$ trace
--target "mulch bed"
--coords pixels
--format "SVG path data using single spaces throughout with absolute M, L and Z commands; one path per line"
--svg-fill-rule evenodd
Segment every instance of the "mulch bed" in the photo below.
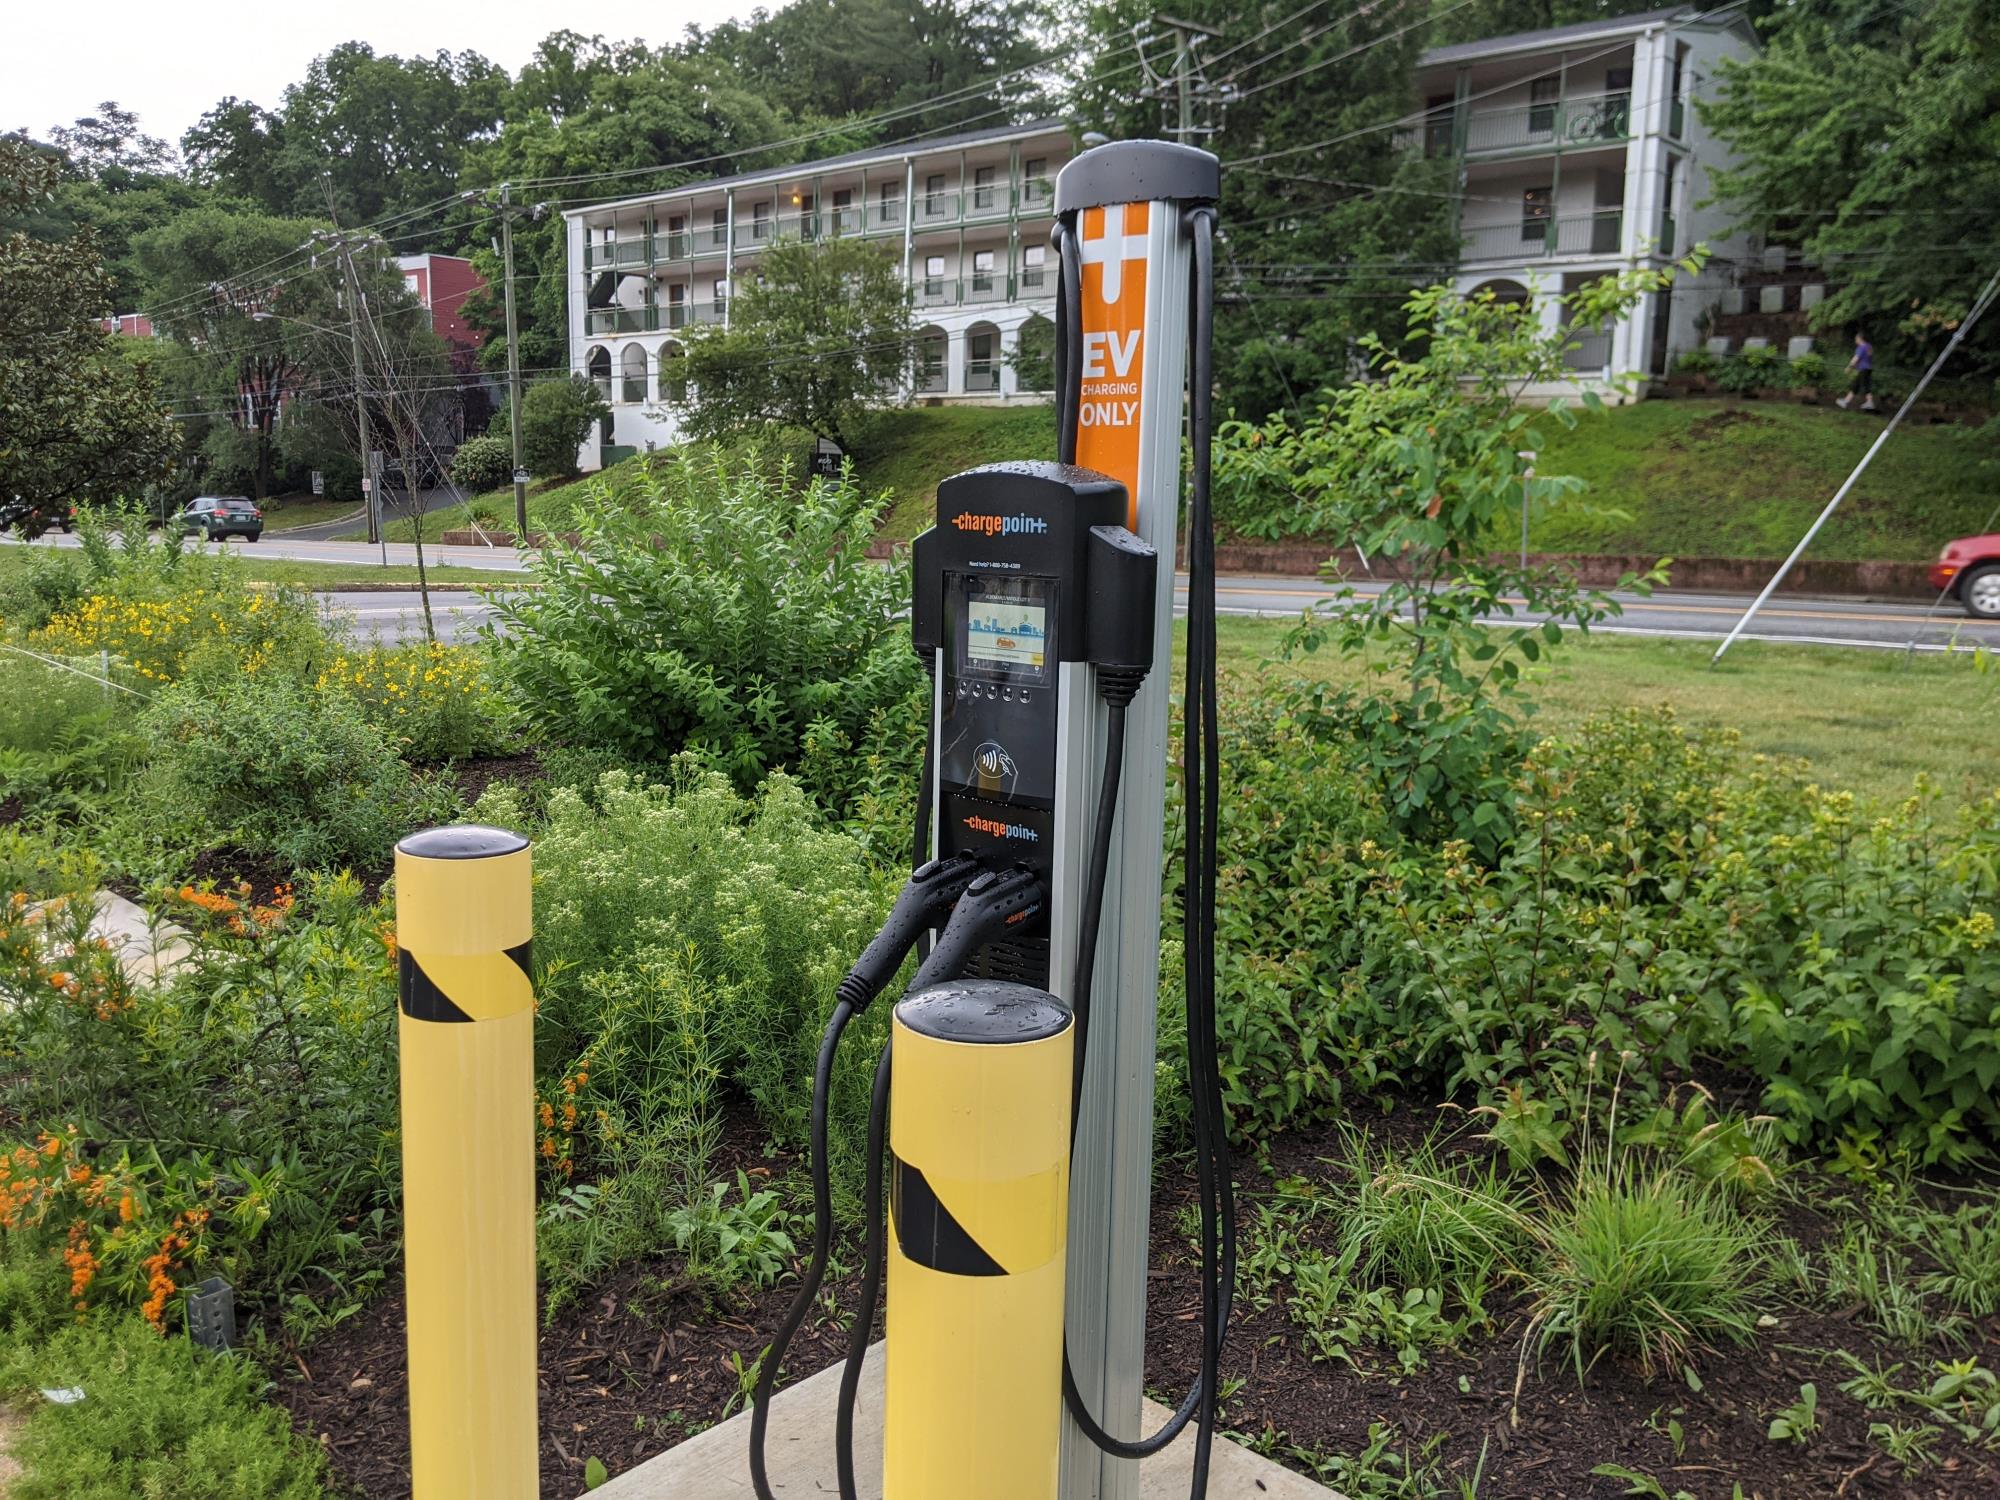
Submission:
M 1676 1373 L 1645 1380 L 1636 1369 L 1602 1360 L 1583 1388 L 1556 1356 L 1530 1370 L 1515 1402 L 1523 1308 L 1495 1306 L 1499 1332 L 1462 1350 L 1436 1350 L 1416 1374 L 1314 1361 L 1282 1307 L 1238 1306 L 1224 1370 L 1244 1383 L 1228 1398 L 1224 1425 L 1310 1473 L 1302 1452 L 1357 1454 L 1375 1422 L 1395 1424 L 1399 1446 L 1468 1480 L 1482 1472 L 1478 1495 L 1494 1500 L 1623 1496 L 1625 1483 L 1589 1475 L 1593 1465 L 1617 1462 L 1708 1500 L 1727 1500 L 1738 1481 L 1747 1500 L 1802 1500 L 1806 1497 L 1991 1497 L 2000 1493 L 2000 1459 L 1948 1436 L 1938 1442 L 1939 1467 L 1906 1479 L 1867 1436 L 1871 1420 L 1914 1420 L 1912 1413 L 1869 1413 L 1836 1389 L 1853 1372 L 1826 1352 L 1842 1347 L 1874 1365 L 1904 1364 L 1901 1384 L 1925 1384 L 1933 1355 L 1894 1348 L 1861 1324 L 1859 1308 L 1772 1306 L 1781 1323 L 1751 1347 L 1703 1357 L 1697 1393 Z M 619 1474 L 741 1406 L 735 1357 L 747 1364 L 768 1343 L 792 1296 L 792 1286 L 715 1301 L 666 1260 L 627 1268 L 546 1325 L 540 1344 L 541 1492 L 552 1500 L 581 1492 L 584 1461 L 593 1456 Z M 275 1392 L 300 1429 L 324 1445 L 339 1479 L 370 1500 L 403 1500 L 409 1493 L 402 1298 L 385 1296 L 298 1355 Z M 1178 1394 L 1199 1361 L 1199 1279 L 1180 1215 L 1195 1193 L 1191 1174 L 1166 1171 L 1155 1195 L 1148 1321 L 1148 1389 Z M 1330 1178 L 1341 1138 L 1331 1130 L 1290 1136 L 1236 1174 L 1244 1196 L 1269 1192 L 1270 1175 Z M 1807 1380 L 1818 1384 L 1821 1429 L 1804 1448 L 1767 1439 L 1767 1424 Z M 802 1331 L 787 1365 L 788 1381 L 838 1361 L 845 1353 L 844 1324 L 816 1318 Z M 1421 1139 L 1434 1117 L 1421 1107 L 1399 1109 L 1369 1125 L 1383 1144 Z M 792 1166 L 733 1129 L 729 1165 L 781 1172 Z M 1779 1227 L 1808 1247 L 1840 1229 L 1837 1223 L 1794 1209 Z M 2000 1357 L 2000 1318 L 1982 1327 L 1976 1352 L 1990 1368 Z M 854 1299 L 853 1278 L 833 1287 L 844 1310 Z M 1666 1427 L 1677 1419 L 1686 1437 L 1678 1455 Z

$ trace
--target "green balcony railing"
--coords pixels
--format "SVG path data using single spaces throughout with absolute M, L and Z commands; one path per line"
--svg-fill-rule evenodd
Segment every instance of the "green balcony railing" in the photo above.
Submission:
M 1582 215 L 1511 221 L 1502 224 L 1470 226 L 1464 232 L 1465 246 L 1462 257 L 1468 261 L 1516 260 L 1575 254 L 1615 255 L 1620 252 L 1623 220 L 1622 208 Z

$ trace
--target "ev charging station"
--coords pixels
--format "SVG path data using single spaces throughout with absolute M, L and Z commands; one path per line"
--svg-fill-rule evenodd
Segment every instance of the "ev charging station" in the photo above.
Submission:
M 911 876 L 883 929 L 839 987 L 814 1078 L 815 1247 L 799 1294 L 763 1363 L 751 1418 L 750 1475 L 760 1500 L 773 1500 L 762 1449 L 781 1360 L 820 1290 L 834 1231 L 826 1156 L 827 1097 L 841 1034 L 918 949 L 918 974 L 897 1004 L 876 1075 L 868 1139 L 863 1278 L 833 1438 L 842 1500 L 856 1500 L 853 1402 L 885 1279 L 887 1315 L 883 1500 L 1134 1500 L 1139 1459 L 1194 1424 L 1193 1498 L 1204 1495 L 1233 1269 L 1233 1217 L 1214 1042 L 1213 976 L 1216 779 L 1213 546 L 1208 497 L 1212 240 L 1220 167 L 1208 152 L 1157 141 L 1100 146 L 1070 161 L 1057 180 L 1059 454 L 970 470 L 939 485 L 936 523 L 913 547 L 913 639 L 932 677 L 933 707 Z M 1162 1433 L 1140 1434 L 1174 589 L 1182 504 L 1184 411 L 1192 460 L 1187 478 L 1189 616 L 1183 747 L 1185 984 L 1203 1243 L 1203 1363 L 1192 1390 Z

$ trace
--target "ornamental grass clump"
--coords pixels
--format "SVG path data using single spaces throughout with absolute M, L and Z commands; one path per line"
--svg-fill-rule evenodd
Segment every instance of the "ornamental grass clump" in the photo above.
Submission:
M 1629 1155 L 1586 1163 L 1563 1193 L 1550 1195 L 1534 1218 L 1538 1252 L 1524 1274 L 1533 1309 L 1523 1342 L 1520 1375 L 1524 1382 L 1529 1358 L 1556 1348 L 1571 1361 L 1580 1383 L 1605 1355 L 1631 1360 L 1647 1375 L 1688 1365 L 1701 1351 L 1747 1342 L 1754 1336 L 1767 1261 L 1768 1231 L 1762 1221 L 1739 1210 L 1719 1184 L 1700 1182 L 1676 1167 Z

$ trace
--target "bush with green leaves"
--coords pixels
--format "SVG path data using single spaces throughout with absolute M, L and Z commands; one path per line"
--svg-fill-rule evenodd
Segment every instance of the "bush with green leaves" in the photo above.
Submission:
M 449 821 L 456 803 L 444 783 L 415 777 L 381 731 L 342 693 L 320 691 L 281 672 L 224 676 L 206 674 L 166 689 L 144 713 L 142 724 L 156 751 L 137 784 L 137 795 L 153 838 L 192 849 L 227 841 L 305 867 L 385 864 L 397 838 L 428 822 Z
M 1220 517 L 1235 530 L 1331 537 L 1358 548 L 1383 584 L 1366 592 L 1350 587 L 1307 614 L 1287 645 L 1294 656 L 1330 645 L 1366 664 L 1365 686 L 1315 686 L 1297 696 L 1292 711 L 1329 741 L 1353 745 L 1352 761 L 1375 786 L 1394 824 L 1418 839 L 1466 838 L 1490 856 L 1509 831 L 1508 781 L 1526 744 L 1523 672 L 1570 637 L 1621 611 L 1610 592 L 1584 588 L 1564 569 L 1516 564 L 1491 544 L 1517 527 L 1523 510 L 1579 504 L 1582 480 L 1533 471 L 1528 454 L 1544 447 L 1538 423 L 1574 424 L 1576 417 L 1561 400 L 1538 413 L 1520 406 L 1523 391 L 1538 381 L 1567 381 L 1566 329 L 1548 329 L 1530 307 L 1440 286 L 1415 292 L 1406 302 L 1403 347 L 1371 335 L 1361 340 L 1375 376 L 1333 392 L 1310 417 L 1277 414 L 1261 425 L 1223 423 L 1214 454 Z M 1627 314 L 1643 295 L 1664 291 L 1674 272 L 1626 272 L 1561 295 L 1567 323 L 1593 327 Z M 1619 588 L 1643 592 L 1665 576 L 1658 570 L 1620 580 Z M 1596 392 L 1584 391 L 1585 409 L 1602 409 Z
M 0 1354 L 0 1398 L 30 1396 L 42 1390 L 80 1388 L 84 1398 L 70 1405 L 38 1401 L 8 1447 L 25 1472 L 10 1482 L 10 1500 L 128 1500 L 140 1496 L 202 1496 L 220 1500 L 319 1500 L 326 1492 L 325 1459 L 316 1445 L 293 1431 L 287 1413 L 263 1399 L 268 1376 L 246 1357 L 203 1350 L 181 1337 L 163 1338 L 143 1320 L 130 1318 L 113 1324 L 65 1328 L 43 1341 L 13 1345 Z
M 1694 348 L 1684 352 L 1676 358 L 1673 368 L 1676 373 L 1695 375 L 1706 375 L 1714 373 L 1719 363 L 1717 357 L 1705 348 Z
M 469 437 L 457 447 L 451 466 L 451 477 L 454 484 L 469 494 L 498 489 L 510 483 L 513 470 L 511 441 L 508 437 L 492 434 Z
M 521 401 L 521 425 L 524 462 L 532 474 L 545 478 L 571 478 L 580 472 L 580 450 L 610 410 L 607 399 L 594 383 L 579 374 L 544 380 L 530 386 Z
M 499 599 L 498 662 L 528 718 L 552 737 L 611 750 L 632 760 L 660 762 L 690 750 L 749 789 L 771 768 L 798 766 L 811 735 L 861 745 L 881 715 L 905 705 L 922 672 L 897 614 L 908 605 L 908 569 L 875 565 L 865 553 L 888 499 L 819 478 L 799 489 L 767 473 L 753 456 L 716 452 L 701 460 L 684 456 L 649 466 L 617 501 L 598 488 L 576 511 L 577 541 L 552 540 L 530 565 L 536 587 Z M 817 788 L 837 805 L 846 788 Z
M 1792 358 L 1789 362 L 1790 384 L 1801 389 L 1819 389 L 1827 384 L 1828 364 L 1825 356 L 1817 351 L 1809 350 Z
M 889 893 L 857 840 L 830 827 L 797 783 L 780 773 L 746 798 L 724 776 L 684 761 L 667 784 L 646 783 L 618 770 L 604 774 L 593 801 L 568 788 L 553 792 L 536 838 L 538 1041 L 544 1071 L 581 1069 L 613 1132 L 660 1131 L 681 1142 L 711 1140 L 725 1086 L 747 1096 L 765 1129 L 788 1144 L 804 1141 L 814 1057 L 837 983 L 876 929 Z M 856 1023 L 837 1072 L 834 1108 L 844 1143 L 854 1140 L 866 1111 L 878 1017 Z M 476 809 L 483 820 L 521 827 L 527 813 L 518 792 L 490 790 Z M 688 1155 L 693 1173 L 705 1167 L 698 1150 Z

